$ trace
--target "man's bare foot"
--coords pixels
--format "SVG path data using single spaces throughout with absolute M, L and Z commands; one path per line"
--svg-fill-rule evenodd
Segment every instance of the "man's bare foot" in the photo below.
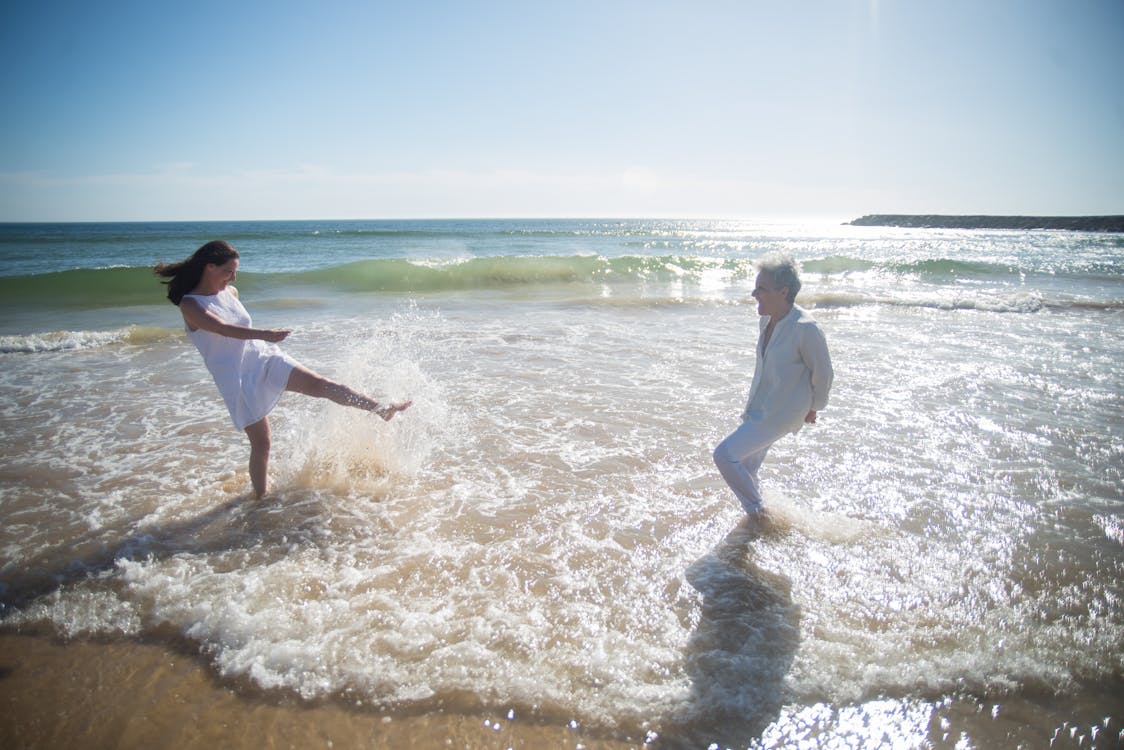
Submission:
M 390 421 L 397 413 L 405 410 L 411 406 L 413 402 L 411 400 L 396 404 L 392 404 L 382 408 L 376 409 L 375 412 L 377 414 L 386 421 Z

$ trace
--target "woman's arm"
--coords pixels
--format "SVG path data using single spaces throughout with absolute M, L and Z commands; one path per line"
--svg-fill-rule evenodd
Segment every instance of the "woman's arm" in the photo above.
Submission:
M 227 337 L 246 340 L 258 339 L 276 343 L 285 339 L 291 331 L 282 329 L 260 329 L 226 323 L 212 313 L 206 310 L 196 301 L 188 297 L 184 297 L 179 305 L 182 316 L 189 327 L 193 330 L 201 329 Z

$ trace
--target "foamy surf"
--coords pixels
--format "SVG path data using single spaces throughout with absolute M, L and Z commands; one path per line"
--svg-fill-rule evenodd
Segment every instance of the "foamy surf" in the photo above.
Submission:
M 0 335 L 0 354 L 31 354 L 89 349 L 123 343 L 141 345 L 157 342 L 177 335 L 176 330 L 147 326 L 130 326 L 106 331 L 59 331 L 19 335 Z
M 762 492 L 764 499 L 764 519 L 761 524 L 772 533 L 795 531 L 809 538 L 834 544 L 856 544 L 870 541 L 885 533 L 885 528 L 874 522 L 831 511 L 813 509 L 779 491 L 766 489 Z

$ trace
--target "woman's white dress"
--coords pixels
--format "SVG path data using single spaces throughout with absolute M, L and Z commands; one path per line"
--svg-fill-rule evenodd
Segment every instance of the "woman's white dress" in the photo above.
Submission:
M 257 339 L 246 340 L 232 338 L 201 329 L 193 330 L 187 329 L 188 336 L 200 352 L 226 404 L 235 426 L 242 430 L 266 417 L 279 400 L 286 387 L 291 371 L 299 363 L 272 343 Z M 196 300 L 203 308 L 227 323 L 249 327 L 253 324 L 249 313 L 233 293 L 225 289 L 214 295 L 184 295 Z

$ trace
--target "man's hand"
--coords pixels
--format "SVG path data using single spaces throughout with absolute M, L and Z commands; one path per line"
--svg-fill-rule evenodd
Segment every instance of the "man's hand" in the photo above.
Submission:
M 804 422 L 808 424 L 812 424 L 816 423 L 817 412 L 814 410 L 810 410 L 804 418 Z

